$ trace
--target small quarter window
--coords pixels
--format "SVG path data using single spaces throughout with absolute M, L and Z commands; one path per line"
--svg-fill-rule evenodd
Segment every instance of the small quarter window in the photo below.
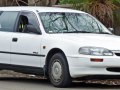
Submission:
M 4 11 L 0 12 L 0 31 L 4 31 L 11 32 L 14 30 L 14 27 L 18 13 L 19 12 L 17 12 Z

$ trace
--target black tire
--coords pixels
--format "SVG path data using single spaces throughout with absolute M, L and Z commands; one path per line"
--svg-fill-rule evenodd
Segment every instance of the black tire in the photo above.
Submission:
M 69 72 L 68 64 L 66 59 L 64 55 L 60 53 L 57 53 L 53 55 L 51 59 L 49 64 L 49 68 L 48 72 L 49 74 L 49 78 L 51 82 L 55 87 L 59 87 L 63 88 L 64 87 L 68 87 L 71 83 L 72 82 Z

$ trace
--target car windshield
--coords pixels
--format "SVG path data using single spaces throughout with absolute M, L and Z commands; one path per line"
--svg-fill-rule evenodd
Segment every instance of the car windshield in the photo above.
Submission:
M 87 14 L 73 13 L 66 13 L 62 12 L 64 13 L 59 12 L 61 13 L 57 12 L 42 12 L 44 13 L 39 13 L 39 15 L 40 17 L 46 32 L 49 33 L 101 33 L 105 34 L 103 33 L 108 34 L 106 33 L 111 34 L 103 29 L 106 27 L 101 26 L 103 25 L 99 23 L 96 19 L 91 16 Z

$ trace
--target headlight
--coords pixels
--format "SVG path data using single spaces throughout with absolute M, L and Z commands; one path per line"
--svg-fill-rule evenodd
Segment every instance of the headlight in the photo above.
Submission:
M 89 55 L 102 56 L 113 56 L 113 53 L 109 50 L 104 48 L 98 47 L 81 47 L 79 50 L 79 52 L 80 54 Z

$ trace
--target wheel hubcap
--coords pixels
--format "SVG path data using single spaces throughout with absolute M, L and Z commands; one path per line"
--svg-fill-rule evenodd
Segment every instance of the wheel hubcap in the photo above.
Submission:
M 59 82 L 61 80 L 62 72 L 62 67 L 59 61 L 57 60 L 56 59 L 52 66 L 52 74 L 51 72 L 52 76 L 52 77 L 55 82 Z

